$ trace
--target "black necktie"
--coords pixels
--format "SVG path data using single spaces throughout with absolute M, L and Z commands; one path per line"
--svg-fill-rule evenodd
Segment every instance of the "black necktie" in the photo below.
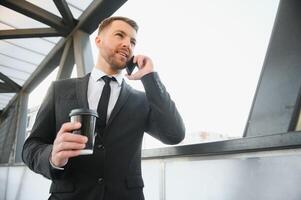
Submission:
M 103 130 L 104 129 L 106 125 L 107 115 L 108 105 L 111 91 L 110 82 L 112 80 L 114 81 L 117 80 L 113 77 L 111 78 L 107 76 L 103 76 L 102 79 L 104 80 L 105 84 L 103 88 L 99 103 L 97 109 L 98 115 L 99 113 L 99 118 L 96 123 L 97 123 L 97 127 L 101 130 Z

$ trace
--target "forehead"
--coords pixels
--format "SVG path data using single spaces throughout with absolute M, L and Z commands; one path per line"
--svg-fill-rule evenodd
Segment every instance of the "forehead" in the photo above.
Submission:
M 136 32 L 134 28 L 127 23 L 121 20 L 117 20 L 113 21 L 108 27 L 108 30 L 111 32 L 122 31 L 126 33 L 128 35 L 134 38 L 136 38 Z

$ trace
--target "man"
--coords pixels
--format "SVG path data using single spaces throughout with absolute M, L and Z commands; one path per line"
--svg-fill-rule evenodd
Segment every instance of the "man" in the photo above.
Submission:
M 123 79 L 121 72 L 132 56 L 136 41 L 137 25 L 133 20 L 123 17 L 112 17 L 103 21 L 99 27 L 99 33 L 95 40 L 99 53 L 96 65 L 91 73 L 81 78 L 56 81 L 52 84 L 38 114 L 30 136 L 25 142 L 22 155 L 25 163 L 34 171 L 52 180 L 50 191 L 51 195 L 49 199 L 63 199 L 94 200 L 98 199 L 113 200 L 144 200 L 143 191 L 144 184 L 141 175 L 141 145 L 144 132 L 148 133 L 166 144 L 176 144 L 183 140 L 185 132 L 183 123 L 174 103 L 170 98 L 153 67 L 152 59 L 143 55 L 134 56 L 134 63 L 137 63 L 139 70 L 135 73 L 126 77 L 131 80 L 141 80 L 145 89 L 145 93 L 132 89 Z M 68 115 L 72 109 L 83 108 L 98 110 L 98 103 L 102 101 L 101 93 L 105 90 L 106 84 L 102 76 L 113 77 L 108 84 L 110 88 L 110 97 L 107 109 L 105 127 L 96 124 L 97 135 L 95 141 L 94 153 L 90 155 L 79 155 L 80 150 L 84 148 L 88 138 L 80 135 L 72 134 L 73 130 L 80 128 L 81 123 L 71 123 Z

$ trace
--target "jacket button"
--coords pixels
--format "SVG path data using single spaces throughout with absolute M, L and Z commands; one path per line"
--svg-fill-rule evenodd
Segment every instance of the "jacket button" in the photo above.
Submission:
M 98 178 L 97 182 L 100 183 L 101 183 L 105 180 L 102 178 Z
M 102 144 L 98 144 L 97 147 L 99 149 L 104 149 L 104 146 Z

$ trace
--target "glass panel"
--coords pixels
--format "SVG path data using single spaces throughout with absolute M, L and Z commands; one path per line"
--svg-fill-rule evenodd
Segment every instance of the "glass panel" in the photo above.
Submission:
M 1 110 L 5 108 L 8 102 L 6 103 L 0 103 L 0 108 Z
M 58 42 L 62 37 L 43 37 L 43 39 L 45 39 L 47 41 L 54 43 L 54 44 Z
M 17 46 L 21 47 L 43 55 L 45 57 L 54 46 L 54 44 L 42 39 L 38 38 L 27 38 L 25 39 L 8 39 L 4 41 L 6 41 Z
M 11 99 L 11 96 L 8 96 L 4 94 L 6 93 L 1 93 L 0 100 L 0 101 L 4 100 L 8 100 Z
M 6 192 L 6 186 L 7 188 L 6 182 L 7 184 L 7 175 L 9 170 L 8 167 L 0 167 L 0 184 L 1 182 L 0 187 L 0 199 L 6 199 L 5 194 L 6 194 L 5 190 Z
M 10 167 L 8 173 L 8 177 L 6 195 L 6 199 L 17 199 L 17 196 L 19 191 L 17 190 L 21 189 L 24 176 L 26 169 L 25 167 Z
M 272 0 L 262 1 L 246 1 L 232 0 L 226 1 L 218 0 L 210 1 L 206 0 L 196 1 L 191 0 L 185 1 L 176 0 L 171 2 L 158 0 L 152 1 L 132 0 L 125 3 L 114 15 L 120 15 L 130 17 L 137 21 L 140 26 L 135 54 L 148 54 L 153 60 L 162 80 L 175 102 L 184 120 L 186 127 L 186 137 L 182 144 L 189 144 L 228 139 L 242 137 L 263 63 L 277 10 L 279 1 Z M 131 81 L 134 87 L 142 88 L 140 83 Z
M 19 81 L 24 82 L 30 75 L 30 73 L 14 69 L 9 68 L 5 68 L 0 65 L 0 71 L 8 77 L 13 79 L 16 80 L 21 80 Z
M 36 68 L 38 66 L 31 63 L 22 61 L 23 60 L 14 59 L 10 57 L 4 55 L 0 53 L 0 67 L 16 69 L 21 69 L 26 72 L 30 73 L 34 71 Z
M 23 86 L 23 85 L 25 82 L 27 77 L 20 77 L 17 75 L 13 75 L 15 74 L 11 75 L 6 75 L 6 76 L 16 83 L 21 86 Z
M 79 1 L 77 0 L 69 0 L 67 2 L 72 13 L 74 18 L 76 19 L 82 14 L 83 10 L 84 10 L 89 6 L 92 1 L 90 0 Z M 26 0 L 50 12 L 60 17 L 61 17 L 61 15 L 60 13 L 53 2 L 52 1 L 44 0 Z
M 77 0 L 67 0 L 67 2 L 69 5 L 70 6 L 76 8 L 77 8 L 83 11 L 84 10 L 91 4 L 92 0 L 79 1 Z
M 51 84 L 56 78 L 58 70 L 58 68 L 57 68 L 43 80 L 29 95 L 28 104 L 28 109 L 30 109 L 38 106 L 39 107 L 43 100 L 47 92 L 47 91 Z
M 72 3 L 68 3 L 70 9 L 72 13 L 74 18 L 77 19 L 80 17 L 83 11 L 83 9 L 79 7 Z
M 0 39 L 0 53 L 1 53 L 8 56 L 12 58 L 20 58 L 23 60 L 37 65 L 43 60 L 44 56 L 39 54 L 35 52 L 33 52 L 28 49 L 22 48 L 18 46 L 12 44 L 5 41 L 1 41 Z
M 194 200 L 236 200 L 240 199 L 247 200 L 280 200 L 284 199 L 289 200 L 296 200 L 300 198 L 301 193 L 299 189 L 300 181 L 300 177 L 298 173 L 301 169 L 300 160 L 300 152 L 295 152 L 294 155 L 288 155 L 272 156 L 267 154 L 261 157 L 257 155 L 237 155 L 233 157 L 213 157 L 189 159 L 189 158 L 171 160 L 171 162 L 166 162 L 165 173 L 165 200 L 181 200 L 185 199 Z
M 62 18 L 62 17 L 60 13 L 55 5 L 53 1 L 45 0 L 26 0 L 26 1 L 31 3 L 47 11 L 52 13 L 52 14 L 56 15 L 61 18 Z
M 0 110 L 2 110 L 8 103 L 13 97 L 15 94 L 16 93 L 1 93 L 0 96 L 1 97 L 0 104 Z
M 20 199 L 25 200 L 36 199 L 48 199 L 49 195 L 49 190 L 51 182 L 50 180 L 45 178 L 42 176 L 31 171 L 29 168 L 25 167 L 10 167 L 9 180 L 13 182 L 8 184 L 7 192 L 7 196 L 11 197 L 15 197 L 16 193 L 19 200 Z M 18 199 L 16 198 L 6 198 L 9 199 Z M 18 191 L 14 193 L 17 187 Z M 21 173 L 19 172 L 15 174 L 18 171 L 22 171 Z M 18 182 L 15 180 L 19 180 Z M 36 189 L 39 188 L 38 190 Z
M 12 27 L 17 28 L 37 28 L 50 27 L 46 25 L 30 18 L 26 16 L 12 10 L 8 8 L 1 6 L 0 7 L 0 13 L 1 13 L 0 17 L 0 21 Z
M 163 166 L 164 164 L 162 160 L 143 160 L 142 163 L 142 174 L 145 185 L 144 190 L 145 199 L 150 200 L 157 200 L 161 199 L 162 194 L 164 186 L 163 177 Z
M 0 30 L 3 30 L 14 29 L 14 28 L 5 24 L 0 22 Z
M 10 98 L 14 96 L 14 94 L 10 93 L 1 93 L 1 97 L 2 96 Z

